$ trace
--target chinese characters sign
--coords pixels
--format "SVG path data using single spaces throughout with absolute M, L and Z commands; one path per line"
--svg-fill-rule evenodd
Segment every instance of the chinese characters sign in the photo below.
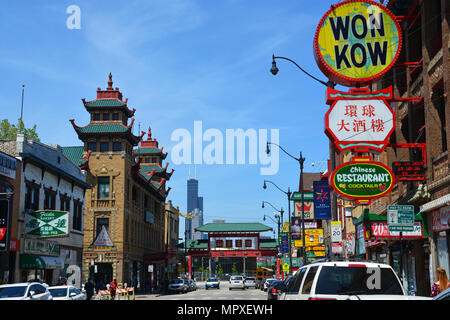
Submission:
M 370 149 L 381 151 L 387 146 L 389 137 L 395 129 L 395 115 L 385 99 L 392 97 L 392 88 L 390 88 L 378 92 L 370 93 L 368 89 L 352 89 L 349 93 L 341 92 L 328 88 L 327 92 L 328 96 L 327 103 L 332 104 L 325 116 L 325 132 L 334 143 L 338 150 L 352 149 L 359 152 L 366 152 Z
M 317 28 L 314 40 L 314 55 L 317 63 L 322 72 L 331 80 L 346 86 L 356 86 L 369 84 L 386 73 L 395 63 L 401 51 L 401 29 L 393 14 L 385 7 L 374 1 L 366 0 L 353 0 L 342 2 L 331 7 L 321 20 Z
M 69 233 L 69 212 L 63 211 L 44 210 L 42 211 L 37 211 L 25 214 L 25 233 L 31 235 L 35 235 L 43 237 L 62 236 L 67 236 Z

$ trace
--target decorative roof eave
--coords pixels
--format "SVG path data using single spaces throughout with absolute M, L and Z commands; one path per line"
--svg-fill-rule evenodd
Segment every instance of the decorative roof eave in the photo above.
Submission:
M 162 157 L 162 159 L 165 159 L 167 157 L 168 153 L 163 153 L 163 148 L 165 147 L 157 148 L 145 148 L 141 147 L 134 150 L 133 151 L 133 156 L 142 155 L 153 155 L 151 156 L 157 155 Z M 157 152 L 141 152 L 139 151 L 143 149 L 153 149 L 160 150 Z M 143 136 L 144 135 L 141 135 L 141 140 Z M 145 135 L 145 132 L 144 133 Z
M 169 163 L 166 163 L 166 165 L 164 168 L 159 165 L 159 164 L 155 166 L 156 165 L 146 165 L 144 164 L 141 168 L 141 169 L 144 173 L 148 175 L 162 177 L 166 178 L 166 180 L 169 180 L 175 170 L 174 171 L 173 167 L 171 172 L 167 172 L 167 170 Z M 152 171 L 150 173 L 148 172 L 143 169 L 147 167 L 152 167 Z M 156 166 L 159 170 L 155 169 Z
M 80 159 L 80 163 L 79 165 L 80 169 L 84 170 L 88 170 L 89 166 L 89 159 L 92 152 L 91 150 L 88 150 L 87 154 L 85 158 Z
M 135 119 L 133 118 L 129 126 L 125 126 L 121 123 L 108 123 L 94 124 L 90 123 L 83 127 L 77 126 L 74 119 L 69 120 L 77 134 L 80 139 L 86 136 L 95 136 L 101 134 L 115 135 L 123 137 L 128 139 L 133 145 L 137 145 L 143 136 L 136 136 L 132 133 L 132 129 Z M 126 130 L 118 132 L 84 132 L 81 130 L 90 126 L 101 126 L 104 125 L 117 125 L 121 126 Z
M 89 111 L 89 109 L 103 109 L 105 108 L 125 110 L 126 114 L 129 118 L 133 116 L 134 116 L 136 109 L 134 108 L 130 110 L 127 105 L 128 98 L 125 99 L 125 101 L 119 100 L 121 99 L 114 98 L 94 99 L 96 100 L 87 101 L 83 98 L 82 97 L 82 101 L 86 110 Z M 102 106 L 88 105 L 90 104 L 94 104 L 99 101 L 116 101 L 122 104 L 123 105 L 112 105 L 110 106 L 106 105 Z
M 159 183 L 154 181 L 152 181 L 151 177 L 149 178 L 145 176 L 141 170 L 137 171 L 138 172 L 133 171 L 133 174 L 139 179 L 146 185 L 162 197 L 164 200 L 168 193 L 168 191 L 166 191 L 162 188 L 164 185 L 165 180 L 163 177 Z

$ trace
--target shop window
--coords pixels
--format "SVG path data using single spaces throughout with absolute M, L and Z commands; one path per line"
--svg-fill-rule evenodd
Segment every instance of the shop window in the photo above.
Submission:
M 100 145 L 100 152 L 105 152 L 109 151 L 109 142 L 101 142 Z
M 45 189 L 44 192 L 44 210 L 47 209 L 55 210 L 56 208 L 56 192 L 52 190 L 48 189 Z
M 73 215 L 72 228 L 75 230 L 82 231 L 82 209 L 83 205 L 81 201 L 77 200 L 74 200 L 74 206 Z
M 96 152 L 97 150 L 97 143 L 95 142 L 88 142 L 88 151 L 91 150 L 89 151 Z
M 120 142 L 114 142 L 113 145 L 113 151 L 121 151 L 122 149 L 122 143 Z
M 245 239 L 245 247 L 247 248 L 252 247 L 252 240 L 251 239 L 247 239 L 246 241 Z
M 110 177 L 98 177 L 97 179 L 97 183 L 98 199 L 109 199 L 110 191 Z

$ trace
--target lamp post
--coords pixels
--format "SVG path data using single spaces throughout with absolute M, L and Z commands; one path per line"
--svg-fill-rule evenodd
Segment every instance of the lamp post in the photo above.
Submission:
M 305 236 L 304 217 L 304 197 L 303 178 L 303 174 L 304 162 L 306 159 L 302 156 L 302 152 L 300 152 L 300 154 L 299 158 L 297 158 L 292 155 L 279 145 L 268 141 L 266 145 L 266 153 L 268 154 L 270 153 L 269 144 L 272 144 L 277 146 L 286 154 L 298 162 L 300 167 L 299 190 L 301 193 L 301 204 L 302 208 L 301 215 L 302 243 L 302 256 L 303 264 L 306 264 Z
M 289 224 L 291 221 L 291 214 L 290 205 L 291 197 L 292 191 L 291 193 L 289 186 L 287 192 L 278 187 L 274 182 L 268 180 L 264 180 L 263 190 L 267 188 L 266 182 L 268 182 L 272 184 L 279 190 L 288 196 L 288 206 L 289 220 Z M 289 230 L 289 254 L 290 268 L 289 273 L 292 274 L 292 255 L 291 236 L 291 230 Z
M 280 210 L 278 209 L 269 202 L 265 201 L 263 201 L 262 204 L 262 208 L 264 208 L 264 205 L 265 203 L 268 204 L 279 213 L 280 213 L 281 219 L 282 224 L 284 220 L 283 219 L 283 215 L 284 211 L 282 207 L 281 208 Z
M 273 222 L 277 223 L 278 229 L 278 235 L 279 237 L 280 229 L 280 223 L 281 225 L 280 219 L 280 215 L 276 214 L 275 213 L 274 217 L 278 219 L 277 220 L 276 222 L 272 217 L 265 215 L 264 214 L 263 221 L 267 220 L 266 219 L 266 217 L 270 218 Z

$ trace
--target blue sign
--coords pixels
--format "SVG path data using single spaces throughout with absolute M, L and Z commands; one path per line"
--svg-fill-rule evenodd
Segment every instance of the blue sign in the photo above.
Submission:
M 314 194 L 314 218 L 320 220 L 331 219 L 331 198 L 329 184 L 327 180 L 322 180 L 313 182 Z
M 289 240 L 288 236 L 282 236 L 281 239 L 281 253 L 289 253 Z

